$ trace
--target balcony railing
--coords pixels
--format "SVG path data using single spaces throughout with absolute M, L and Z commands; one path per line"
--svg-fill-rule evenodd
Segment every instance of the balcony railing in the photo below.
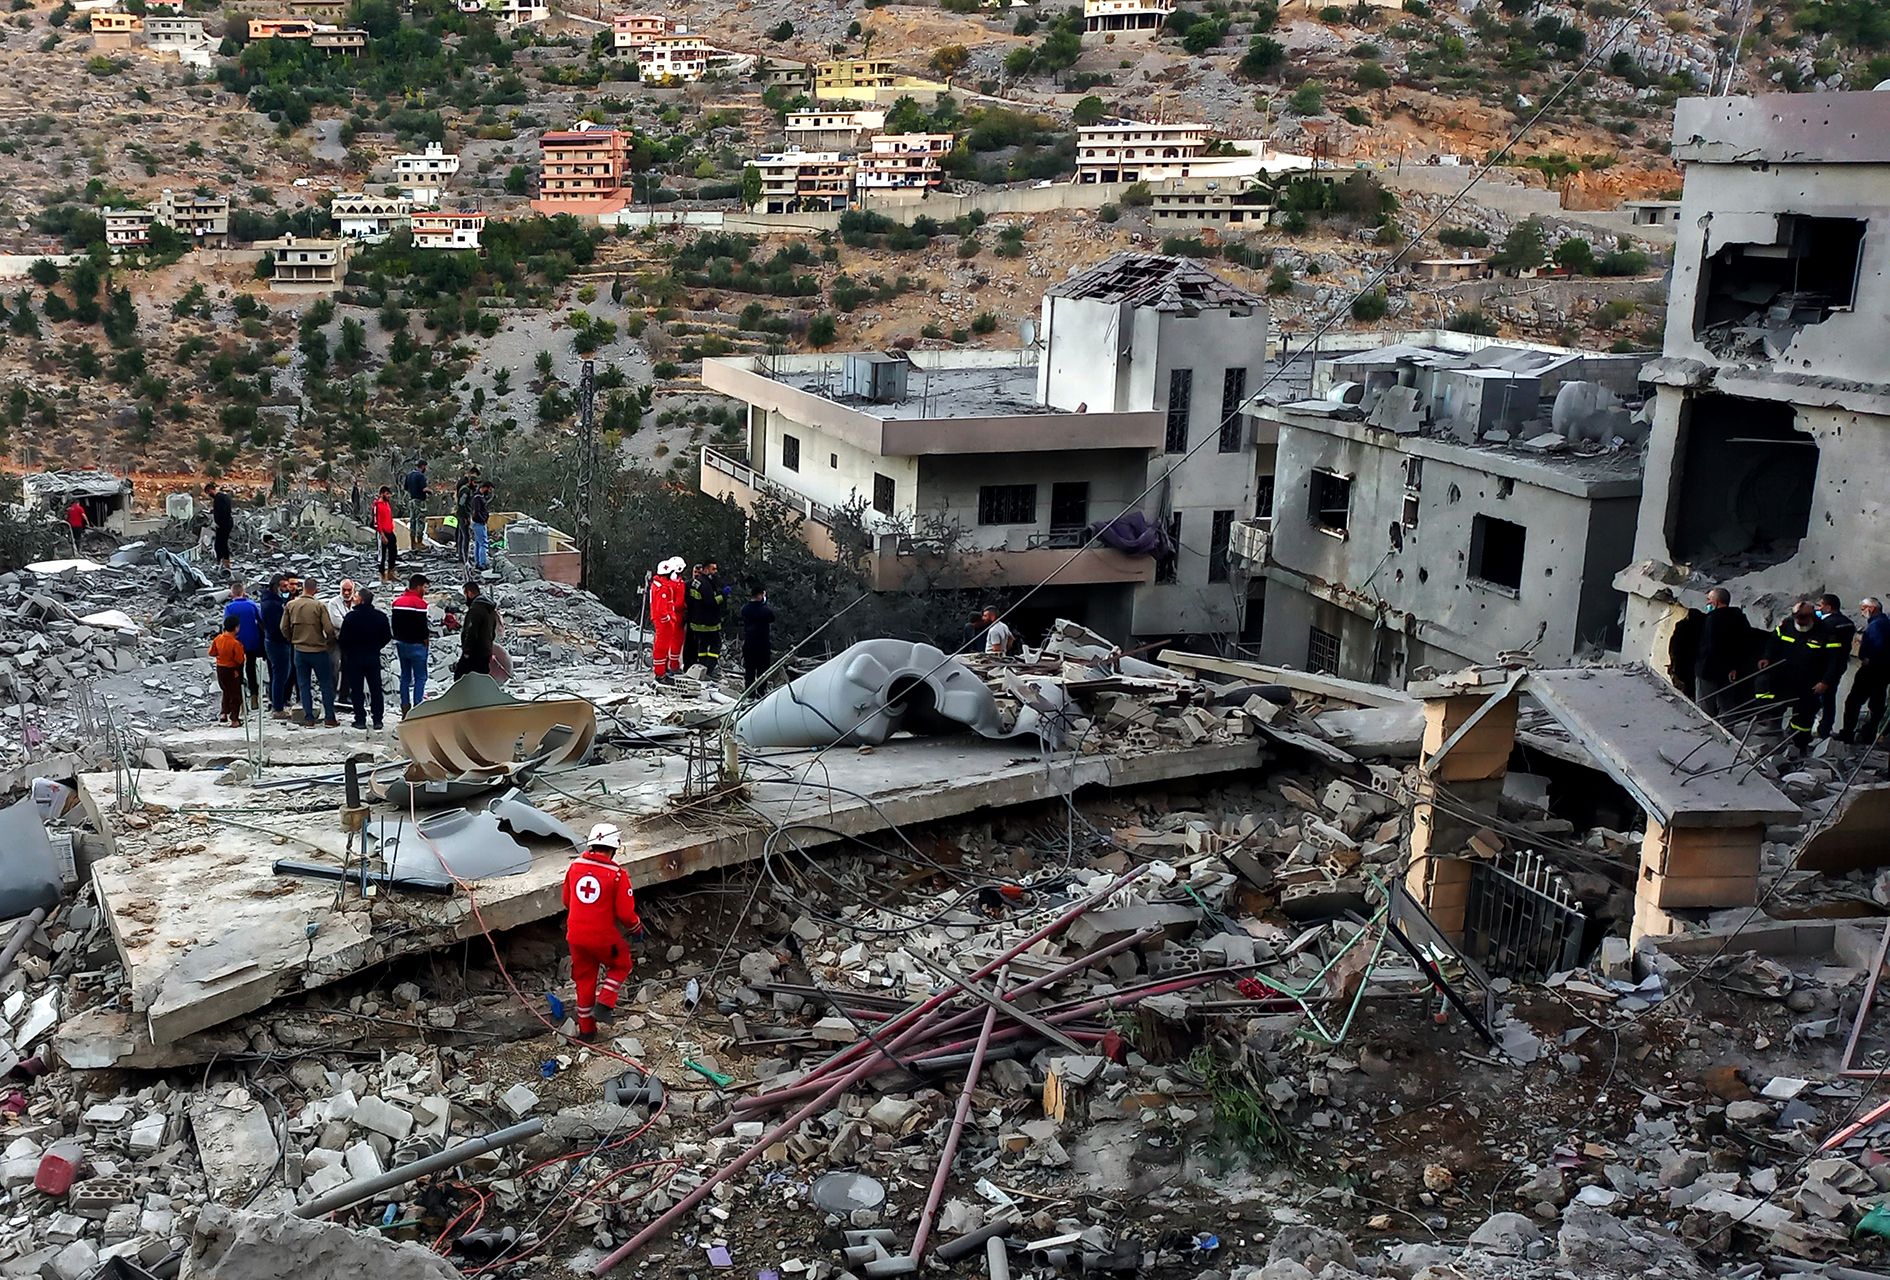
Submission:
M 705 445 L 702 456 L 704 465 L 725 474 L 751 490 L 764 494 L 803 514 L 810 521 L 832 528 L 837 520 L 833 510 L 762 474 L 747 465 Z
M 1264 567 L 1270 557 L 1272 517 L 1255 517 L 1235 522 L 1230 531 L 1228 550 L 1230 559 L 1249 572 Z

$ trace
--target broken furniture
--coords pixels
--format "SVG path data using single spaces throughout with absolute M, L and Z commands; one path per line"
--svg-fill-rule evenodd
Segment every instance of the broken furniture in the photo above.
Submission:
M 967 665 L 932 645 L 891 639 L 861 640 L 819 667 L 771 693 L 742 716 L 737 730 L 741 742 L 748 747 L 824 747 L 836 745 L 879 745 L 900 731 L 931 735 L 970 730 L 986 738 L 1003 739 L 1031 732 L 1055 709 L 1048 707 L 1032 716 L 1029 725 L 1006 726 L 990 688 Z
M 505 694 L 489 676 L 475 673 L 459 677 L 442 697 L 425 701 L 400 720 L 398 736 L 420 774 L 438 780 L 490 777 L 510 773 L 521 760 L 549 767 L 581 762 L 598 733 L 595 705 L 577 698 L 524 701 Z

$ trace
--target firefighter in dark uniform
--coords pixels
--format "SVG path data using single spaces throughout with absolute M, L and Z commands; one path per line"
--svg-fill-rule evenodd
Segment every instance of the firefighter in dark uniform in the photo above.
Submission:
M 686 596 L 686 629 L 684 660 L 685 668 L 700 662 L 708 677 L 714 678 L 719 661 L 724 620 L 723 590 L 715 562 L 697 567 L 688 585 Z
M 1838 725 L 1837 693 L 1841 682 L 1849 667 L 1859 626 L 1841 611 L 1841 600 L 1834 594 L 1824 594 L 1817 601 L 1817 616 L 1830 632 L 1827 643 L 1834 650 L 1831 675 L 1820 698 L 1820 708 L 1816 732 L 1820 738 L 1830 738 Z
M 1756 696 L 1762 706 L 1790 708 L 1786 726 L 1793 746 L 1801 748 L 1809 744 L 1825 692 L 1834 687 L 1849 655 L 1843 653 L 1832 629 L 1818 616 L 1814 602 L 1805 596 L 1794 603 L 1793 610 L 1768 637 L 1764 659 L 1760 659 L 1762 689 Z

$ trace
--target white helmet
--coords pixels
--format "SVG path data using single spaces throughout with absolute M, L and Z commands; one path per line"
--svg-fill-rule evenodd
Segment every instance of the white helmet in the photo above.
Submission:
M 597 823 L 591 830 L 587 848 L 605 848 L 614 852 L 620 850 L 622 841 L 620 830 L 614 823 Z
M 667 575 L 671 575 L 679 573 L 686 568 L 686 560 L 680 556 L 667 559 L 658 566 L 658 572 Z

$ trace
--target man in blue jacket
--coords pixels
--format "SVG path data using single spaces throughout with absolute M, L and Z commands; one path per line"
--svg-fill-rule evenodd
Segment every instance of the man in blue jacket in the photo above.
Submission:
M 258 608 L 269 675 L 270 710 L 277 719 L 288 719 L 288 700 L 295 687 L 292 645 L 282 636 L 281 621 L 287 598 L 284 587 L 285 575 L 277 575 L 270 580 Z
M 354 606 L 345 614 L 339 633 L 344 701 L 354 708 L 354 727 L 367 728 L 365 715 L 371 705 L 373 729 L 383 728 L 384 703 L 380 654 L 393 639 L 388 617 L 373 606 L 373 591 L 364 588 L 358 592 Z
M 1868 707 L 1869 720 L 1864 724 L 1861 742 L 1872 744 L 1884 730 L 1886 691 L 1890 689 L 1890 618 L 1886 618 L 1880 599 L 1867 596 L 1860 604 L 1859 613 L 1863 621 L 1859 631 L 1858 656 L 1860 663 L 1845 703 L 1843 728 L 1839 736 L 1845 742 L 1859 742 L 1860 713 Z
M 248 597 L 245 586 L 239 581 L 232 584 L 231 597 L 222 616 L 226 625 L 233 620 L 237 623 L 236 635 L 243 648 L 245 656 L 244 666 L 249 697 L 249 710 L 258 710 L 261 704 L 257 664 L 264 654 L 264 636 L 262 611 L 256 602 Z

